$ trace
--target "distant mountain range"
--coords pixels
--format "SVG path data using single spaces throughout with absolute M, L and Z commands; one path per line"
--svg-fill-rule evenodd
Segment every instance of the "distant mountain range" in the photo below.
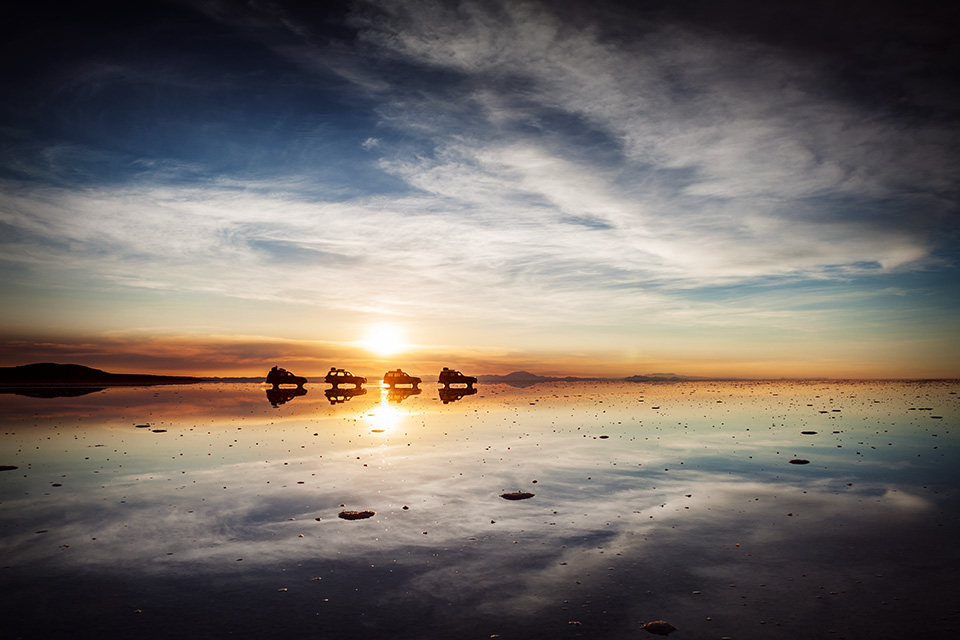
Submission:
M 12 367 L 0 367 L 0 387 L 8 389 L 15 387 L 93 387 L 177 384 L 192 384 L 204 382 L 244 383 L 263 381 L 262 377 L 200 377 L 141 374 L 116 374 L 81 365 L 49 363 L 37 363 Z M 549 382 L 606 381 L 648 382 L 714 380 L 719 378 L 685 376 L 672 373 L 653 373 L 620 378 L 565 376 L 566 377 L 543 376 L 526 371 L 517 371 L 504 375 L 480 375 L 477 380 L 482 383 L 500 383 L 516 386 L 528 386 Z
M 706 377 L 700 376 L 688 376 L 671 373 L 649 373 L 651 374 L 636 375 L 624 378 L 624 380 L 632 382 L 661 381 L 692 381 L 715 380 L 724 380 L 729 378 Z
M 183 376 L 172 376 L 141 374 L 115 374 L 77 364 L 37 363 L 12 367 L 0 367 L 0 386 L 9 387 L 72 386 L 118 386 L 180 384 L 191 384 L 205 382 L 203 378 Z
M 484 375 L 478 376 L 478 381 L 482 383 L 502 383 L 514 386 L 529 386 L 540 383 L 549 382 L 600 381 L 617 381 L 640 382 L 712 380 L 716 378 L 686 376 L 670 373 L 655 373 L 640 375 L 636 375 L 624 378 L 582 377 L 571 376 L 561 377 L 542 376 L 525 371 L 518 371 L 503 375 Z

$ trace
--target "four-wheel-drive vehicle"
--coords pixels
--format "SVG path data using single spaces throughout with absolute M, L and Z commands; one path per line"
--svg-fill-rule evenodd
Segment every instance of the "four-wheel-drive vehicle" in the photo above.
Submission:
M 477 382 L 477 378 L 472 376 L 466 376 L 459 371 L 454 370 L 444 367 L 439 375 L 438 382 L 444 385 L 458 384 L 461 383 L 471 386 Z
M 368 381 L 365 377 L 355 375 L 342 368 L 331 367 L 324 379 L 325 383 L 332 384 L 335 390 L 342 385 L 352 385 L 358 389 Z M 266 383 L 271 384 L 275 390 L 282 384 L 296 385 L 300 389 L 308 381 L 305 377 L 295 375 L 286 369 L 275 366 L 266 375 Z M 456 384 L 465 384 L 469 390 L 479 380 L 473 376 L 467 376 L 458 371 L 444 366 L 438 377 L 438 382 L 445 387 Z M 386 372 L 383 377 L 383 383 L 391 388 L 409 385 L 416 388 L 423 380 L 419 377 L 409 375 L 398 368 Z
M 408 384 L 416 386 L 421 382 L 421 378 L 409 375 L 399 369 L 386 372 L 383 377 L 383 383 L 391 387 Z
M 298 387 L 302 387 L 308 380 L 304 377 L 295 375 L 285 369 L 274 366 L 268 373 L 266 377 L 266 383 L 271 384 L 276 388 L 281 384 L 294 384 Z
M 330 371 L 326 375 L 324 379 L 326 383 L 332 384 L 336 387 L 342 384 L 347 385 L 353 385 L 358 387 L 367 382 L 366 378 L 361 376 L 357 376 L 344 369 L 331 367 Z

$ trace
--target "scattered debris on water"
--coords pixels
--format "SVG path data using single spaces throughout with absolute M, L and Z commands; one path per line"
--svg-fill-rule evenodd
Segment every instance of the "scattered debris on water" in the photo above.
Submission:
M 346 510 L 338 514 L 339 518 L 347 520 L 356 520 L 369 518 L 375 515 L 374 511 L 367 510 L 361 511 Z
M 519 491 L 514 492 L 501 494 L 500 497 L 507 500 L 522 500 L 532 498 L 535 494 L 527 492 Z
M 648 632 L 653 634 L 667 636 L 672 632 L 678 630 L 671 624 L 663 620 L 657 620 L 643 624 L 640 628 Z

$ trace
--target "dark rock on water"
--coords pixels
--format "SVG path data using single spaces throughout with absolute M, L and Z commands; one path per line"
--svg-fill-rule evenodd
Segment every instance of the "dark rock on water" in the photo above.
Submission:
M 667 636 L 672 632 L 678 630 L 671 624 L 663 620 L 657 620 L 643 624 L 640 628 L 648 632 L 653 634 Z
M 356 520 L 369 518 L 375 515 L 375 512 L 370 510 L 358 511 L 346 510 L 338 514 L 339 518 L 347 520 Z
M 507 493 L 501 494 L 501 498 L 508 500 L 522 500 L 532 498 L 535 494 L 527 492 L 517 491 L 518 492 Z
M 797 459 L 793 459 L 789 460 L 789 463 L 798 465 L 809 464 L 810 460 L 795 458 Z

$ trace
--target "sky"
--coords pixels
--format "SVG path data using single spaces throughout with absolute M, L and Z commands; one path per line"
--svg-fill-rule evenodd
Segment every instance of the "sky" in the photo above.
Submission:
M 0 366 L 50 361 L 79 363 L 119 372 L 261 375 L 275 363 L 308 376 L 338 365 L 369 376 L 397 367 L 426 378 L 445 365 L 476 375 L 525 369 L 542 374 L 617 376 L 667 372 L 700 377 L 960 378 L 960 252 L 957 247 L 960 47 L 954 33 L 960 9 L 912 2 L 591 2 L 382 0 L 330 3 L 213 0 L 124 3 L 51 3 L 40 0 L 2 9 L 0 143 Z

